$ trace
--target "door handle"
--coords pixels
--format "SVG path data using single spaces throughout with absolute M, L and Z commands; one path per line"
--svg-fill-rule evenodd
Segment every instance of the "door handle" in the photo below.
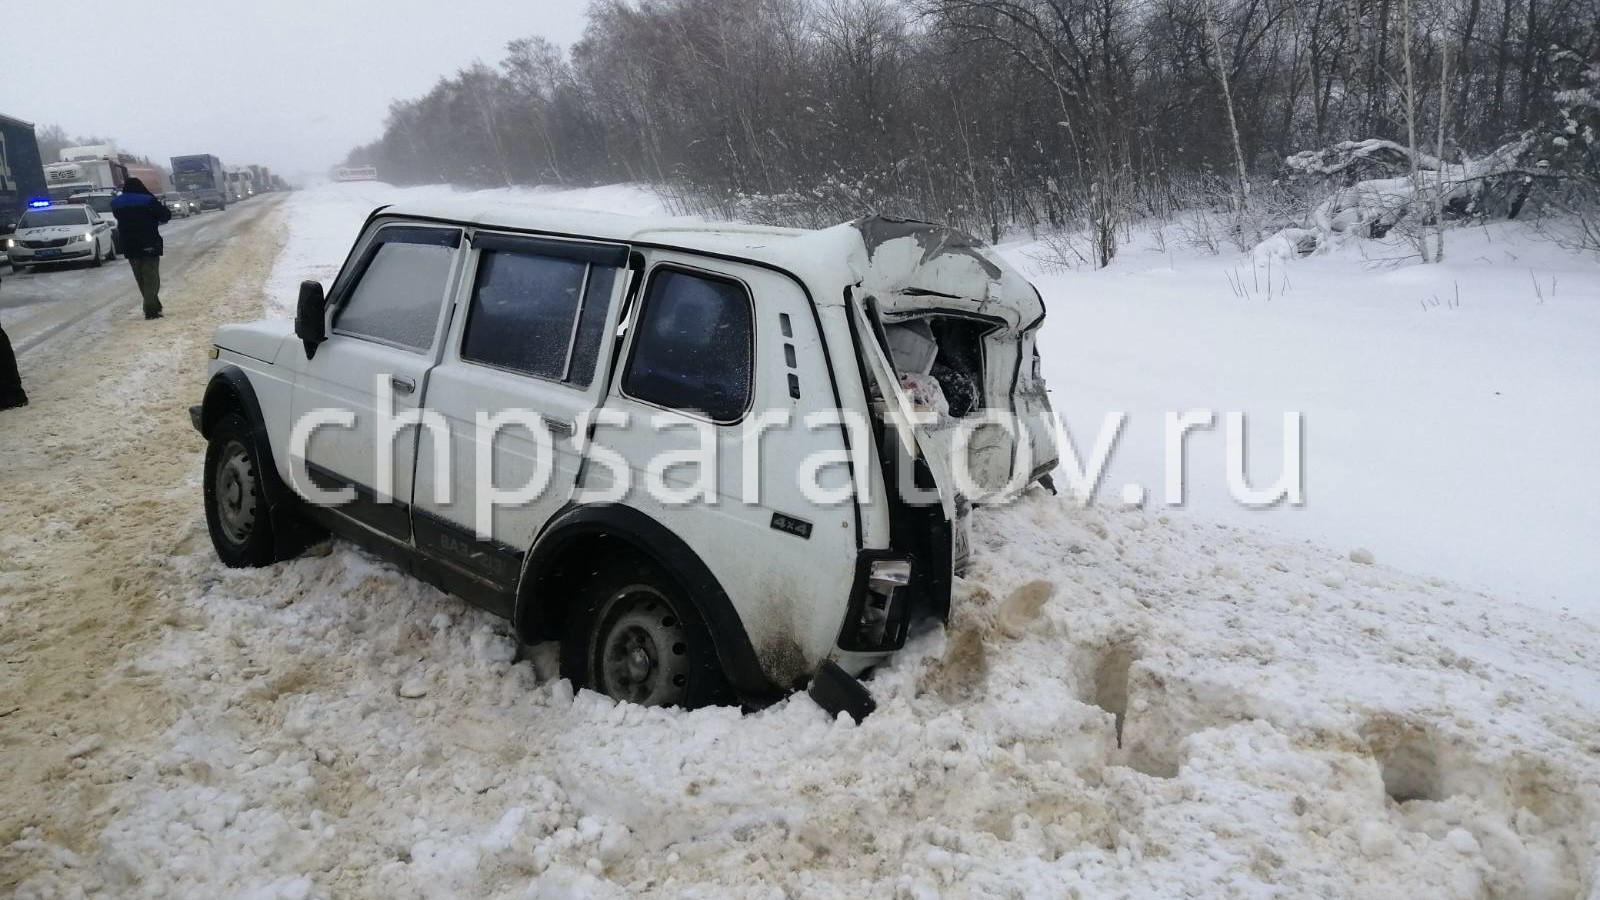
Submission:
M 413 379 L 397 376 L 391 376 L 390 381 L 393 388 L 397 393 L 406 394 L 411 394 L 415 389 L 416 385 Z
M 570 437 L 574 432 L 574 427 L 572 423 L 568 421 L 551 419 L 546 419 L 545 422 L 547 429 L 556 434 L 566 437 Z

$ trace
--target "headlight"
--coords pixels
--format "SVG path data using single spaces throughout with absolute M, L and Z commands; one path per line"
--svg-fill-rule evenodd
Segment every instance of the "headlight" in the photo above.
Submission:
M 16 244 L 15 240 L 11 238 L 6 238 L 5 245 L 7 249 L 13 248 Z

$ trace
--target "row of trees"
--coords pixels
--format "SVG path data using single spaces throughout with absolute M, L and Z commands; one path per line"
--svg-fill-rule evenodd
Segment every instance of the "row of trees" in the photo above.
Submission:
M 376 165 L 387 181 L 478 186 L 635 180 L 678 186 L 688 201 L 728 214 L 815 226 L 873 210 L 947 220 L 994 238 L 1008 225 L 1090 226 L 1096 263 L 1109 261 L 1126 221 L 1194 203 L 1196 186 L 1210 185 L 1238 209 L 1248 204 L 1250 184 L 1275 178 L 1289 154 L 1351 138 L 1387 140 L 1454 161 L 1486 152 L 1562 116 L 1556 59 L 1595 65 L 1599 0 L 595 0 L 583 39 L 567 52 L 538 37 L 514 41 L 496 68 L 480 63 L 441 80 L 426 96 L 392 104 L 382 138 L 351 153 L 348 163 Z
M 35 133 L 42 161 L 47 164 L 59 161 L 61 150 L 70 147 L 110 144 L 116 143 L 113 139 L 91 135 L 72 137 L 60 125 L 48 124 L 39 128 Z

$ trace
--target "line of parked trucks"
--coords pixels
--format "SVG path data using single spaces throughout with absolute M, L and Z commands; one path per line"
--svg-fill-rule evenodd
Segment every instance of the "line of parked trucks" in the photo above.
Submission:
M 62 148 L 57 161 L 42 160 L 33 124 L 0 114 L 0 263 L 8 262 L 17 231 L 22 230 L 29 211 L 64 205 L 86 205 L 109 219 L 110 202 L 131 176 L 137 178 L 179 218 L 212 209 L 221 210 L 258 194 L 289 189 L 283 179 L 262 165 L 226 166 L 212 153 L 171 157 L 169 169 L 106 144 Z

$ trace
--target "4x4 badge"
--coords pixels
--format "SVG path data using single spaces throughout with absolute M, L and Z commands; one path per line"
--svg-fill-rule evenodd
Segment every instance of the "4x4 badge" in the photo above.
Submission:
M 809 539 L 813 528 L 812 523 L 780 513 L 774 512 L 771 521 L 771 528 L 804 538 Z

